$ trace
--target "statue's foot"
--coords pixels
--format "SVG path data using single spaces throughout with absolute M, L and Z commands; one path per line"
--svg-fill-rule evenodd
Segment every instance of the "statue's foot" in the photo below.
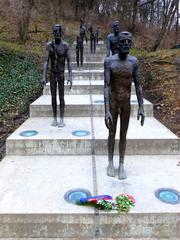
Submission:
M 61 128 L 65 126 L 65 124 L 63 120 L 61 118 L 60 121 L 58 125 L 59 128 Z
M 115 169 L 113 165 L 114 164 L 109 163 L 108 167 L 107 168 L 107 175 L 111 177 L 115 177 Z
M 118 178 L 121 180 L 128 178 L 127 177 L 126 173 L 124 169 L 124 164 L 122 163 L 120 163 L 119 168 Z
M 52 126 L 54 127 L 57 126 L 57 119 L 54 119 L 51 125 Z

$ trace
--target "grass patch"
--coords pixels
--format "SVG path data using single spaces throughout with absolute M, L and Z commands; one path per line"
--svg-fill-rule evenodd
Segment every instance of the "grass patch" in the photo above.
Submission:
M 132 48 L 130 52 L 130 55 L 132 55 L 136 57 L 141 57 L 146 55 L 147 53 L 147 51 L 136 49 L 138 48 Z
M 41 81 L 40 83 L 41 76 L 40 72 L 36 66 L 36 62 L 35 58 L 29 57 L 22 54 L 18 47 L 15 51 L 0 49 L 0 122 L 2 122 L 15 118 L 28 109 L 30 103 L 41 90 Z M 23 50 L 22 47 L 21 45 L 21 50 Z

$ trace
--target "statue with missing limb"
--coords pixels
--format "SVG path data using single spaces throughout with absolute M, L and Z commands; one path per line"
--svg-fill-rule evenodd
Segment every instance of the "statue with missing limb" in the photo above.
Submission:
M 76 43 L 76 57 L 77 67 L 80 67 L 78 66 L 82 67 L 83 65 L 83 39 L 82 41 L 81 37 L 77 36 Z
M 105 122 L 106 126 L 109 130 L 108 143 L 108 158 L 109 164 L 107 170 L 107 175 L 113 177 L 115 176 L 115 171 L 113 161 L 114 148 L 115 140 L 116 128 L 118 117 L 120 115 L 120 130 L 119 153 L 119 167 L 118 174 L 119 179 L 126 179 L 126 174 L 124 168 L 124 160 L 126 145 L 126 136 L 129 124 L 130 110 L 131 84 L 134 79 L 134 83 L 139 107 L 137 117 L 138 120 L 141 119 L 141 125 L 143 126 L 145 117 L 144 112 L 143 100 L 142 93 L 142 89 L 140 83 L 139 64 L 137 58 L 128 54 L 131 46 L 132 41 L 132 37 L 131 33 L 127 32 L 120 32 L 118 39 L 118 53 L 110 57 L 106 57 L 104 64 L 104 89 L 105 111 Z
M 95 54 L 96 52 L 96 37 L 94 32 L 93 29 L 92 25 L 89 26 L 90 38 L 90 46 L 91 54 Z
M 68 74 L 68 78 L 67 85 L 69 82 L 70 86 L 71 89 L 72 85 L 72 70 L 71 57 L 69 45 L 61 39 L 62 35 L 62 26 L 58 24 L 56 24 L 53 28 L 54 39 L 56 39 L 53 41 L 48 43 L 46 48 L 45 61 L 43 71 L 43 84 L 46 85 L 46 77 L 48 66 L 50 60 L 50 86 L 52 101 L 53 119 L 52 126 L 64 127 L 65 126 L 64 121 L 64 110 L 65 106 L 64 95 L 64 79 L 65 61 L 67 58 Z M 57 118 L 57 85 L 58 87 L 59 94 L 60 110 L 60 121 L 58 125 Z
M 118 53 L 118 37 L 120 30 L 120 26 L 119 21 L 114 21 L 112 26 L 113 28 L 113 33 L 112 33 L 107 36 L 106 45 L 107 50 L 106 55 L 108 58 L 110 55 L 111 52 L 113 56 L 114 54 Z
M 97 28 L 95 32 L 96 43 L 98 46 L 99 38 L 99 28 Z
M 86 40 L 86 44 L 88 42 L 86 33 L 86 29 L 84 25 L 83 19 L 81 17 L 80 21 L 80 25 L 79 34 L 80 38 L 84 45 L 84 38 Z

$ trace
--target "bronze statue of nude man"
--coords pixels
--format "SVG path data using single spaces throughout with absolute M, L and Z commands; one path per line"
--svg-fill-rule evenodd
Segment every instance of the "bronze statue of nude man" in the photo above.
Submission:
M 105 113 L 105 122 L 106 126 L 109 130 L 108 143 L 108 160 L 109 162 L 107 170 L 107 175 L 113 177 L 115 176 L 115 171 L 113 161 L 115 139 L 116 129 L 117 124 L 118 116 L 120 116 L 120 130 L 119 153 L 119 166 L 118 175 L 119 179 L 127 179 L 126 173 L 124 169 L 124 160 L 126 145 L 126 136 L 128 128 L 130 115 L 130 108 L 131 86 L 133 80 L 134 82 L 139 107 L 137 117 L 138 121 L 140 118 L 141 125 L 143 126 L 145 118 L 144 111 L 142 92 L 142 88 L 140 84 L 139 64 L 137 58 L 128 54 L 132 43 L 132 37 L 131 33 L 127 32 L 120 32 L 118 40 L 118 53 L 110 57 L 105 57 L 104 68 L 104 91 Z
M 45 57 L 45 61 L 43 71 L 43 84 L 46 85 L 46 77 L 48 66 L 50 60 L 50 86 L 52 101 L 53 119 L 52 126 L 64 127 L 65 126 L 64 121 L 64 110 L 65 106 L 64 95 L 64 79 L 65 61 L 67 58 L 68 75 L 68 79 L 67 84 L 70 83 L 70 89 L 72 86 L 72 67 L 70 49 L 68 43 L 65 42 L 61 39 L 62 35 L 62 26 L 58 24 L 56 24 L 53 28 L 53 32 L 55 40 L 48 43 L 47 44 Z M 60 121 L 58 125 L 57 118 L 57 85 L 58 87 L 59 94 L 60 110 Z
M 114 21 L 112 26 L 113 30 L 113 33 L 112 33 L 107 36 L 106 45 L 106 56 L 109 57 L 111 52 L 112 54 L 113 55 L 118 53 L 118 37 L 120 30 L 120 25 L 119 21 Z

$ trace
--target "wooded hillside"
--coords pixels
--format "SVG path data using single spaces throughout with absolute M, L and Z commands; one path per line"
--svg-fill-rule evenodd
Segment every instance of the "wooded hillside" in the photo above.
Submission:
M 51 34 L 51 28 L 53 24 L 58 22 L 64 25 L 66 36 L 75 37 L 78 33 L 80 16 L 84 19 L 86 25 L 91 23 L 95 26 L 100 28 L 101 37 L 104 38 L 111 30 L 112 21 L 118 19 L 120 22 L 122 30 L 130 30 L 135 36 L 135 46 L 139 48 L 145 48 L 153 51 L 161 47 L 165 47 L 169 48 L 179 43 L 179 0 L 133 0 L 129 1 L 123 0 L 68 0 L 64 1 L 60 0 L 0 0 L 0 16 L 1 20 L 0 31 L 0 38 L 5 40 L 10 39 L 19 40 L 24 43 L 30 38 L 32 33 L 44 33 L 43 38 L 45 40 L 49 38 Z

